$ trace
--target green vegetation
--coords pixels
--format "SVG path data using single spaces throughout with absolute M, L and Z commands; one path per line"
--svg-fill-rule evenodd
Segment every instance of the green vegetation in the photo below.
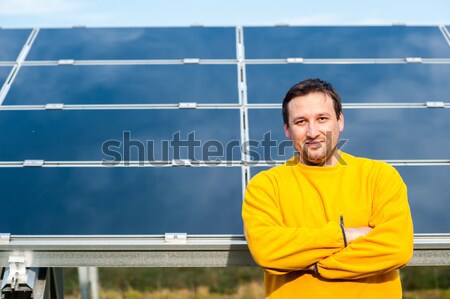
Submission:
M 257 298 L 263 295 L 263 271 L 257 267 L 237 267 L 235 268 L 99 268 L 99 276 L 103 299 L 114 298 L 128 298 L 132 299 L 153 298 L 206 298 L 213 297 L 218 298 L 222 297 L 233 298 Z M 450 266 L 443 267 L 406 267 L 401 270 L 401 275 L 406 298 L 450 298 Z M 79 290 L 77 268 L 65 269 L 65 293 L 70 297 L 79 297 Z
M 214 293 L 227 294 L 231 294 L 237 291 L 239 284 L 262 279 L 263 275 L 261 270 L 255 267 L 243 267 L 241 268 L 145 268 L 102 269 L 98 269 L 102 288 L 107 289 L 116 289 L 125 290 L 132 289 L 145 292 L 154 291 L 160 289 L 188 289 L 194 292 L 200 286 L 208 286 L 210 291 Z
M 100 285 L 103 291 L 108 291 L 121 294 L 127 298 L 141 298 L 134 292 L 147 293 L 154 292 L 160 290 L 187 290 L 194 295 L 201 290 L 207 289 L 206 294 L 230 295 L 238 293 L 240 285 L 251 285 L 254 281 L 259 284 L 262 291 L 263 271 L 257 267 L 237 267 L 235 268 L 99 268 L 99 275 Z M 77 296 L 79 292 L 77 269 L 75 268 L 65 269 L 65 294 Z
M 422 290 L 439 289 L 450 290 L 450 266 L 430 267 L 407 267 L 401 270 L 401 276 L 404 290 Z

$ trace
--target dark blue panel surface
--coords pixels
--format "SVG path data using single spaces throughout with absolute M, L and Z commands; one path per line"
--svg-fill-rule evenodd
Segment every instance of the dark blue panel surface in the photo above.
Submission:
M 58 29 L 41 29 L 26 60 L 52 60 L 65 59 L 88 60 L 100 60 L 105 59 L 109 60 L 142 59 L 175 59 L 190 58 L 213 59 L 236 59 L 236 38 L 235 27 L 226 27 L 192 28 L 186 27 L 184 28 L 98 28 Z
M 408 187 L 409 200 L 414 224 L 414 231 L 417 233 L 450 233 L 450 218 L 448 215 L 448 207 L 450 203 L 450 185 L 448 182 L 450 175 L 450 166 L 420 166 L 415 167 L 396 167 Z
M 19 56 L 20 52 L 25 44 L 27 39 L 31 32 L 31 30 L 27 29 L 0 29 L 0 61 L 16 61 L 17 57 Z
M 10 67 L 1 67 L 0 65 L 0 91 L 1 89 L 1 88 L 5 82 L 12 68 Z
M 339 138 L 348 140 L 341 149 L 351 154 L 377 159 L 450 159 L 450 137 L 450 109 L 429 109 L 348 109 L 344 110 L 345 129 Z M 258 141 L 260 147 L 252 146 L 255 157 L 262 157 L 268 160 L 285 160 L 289 158 L 293 150 L 281 155 L 279 151 L 285 150 L 286 142 L 282 142 L 285 138 L 281 113 L 281 109 L 250 109 L 249 114 L 250 139 Z M 268 136 L 270 131 L 271 139 L 277 144 L 271 145 L 269 157 L 262 144 L 265 135 Z
M 337 65 L 292 65 L 282 64 L 278 65 L 246 65 L 248 92 L 249 103 L 281 103 L 288 89 L 296 83 L 308 78 L 319 78 L 330 82 L 341 96 L 343 103 L 368 102 L 372 103 L 393 102 L 403 102 L 450 101 L 450 94 L 447 87 L 450 76 L 450 64 L 397 64 Z
M 293 156 L 296 152 L 292 145 L 292 142 L 285 137 L 281 109 L 249 109 L 248 114 L 250 146 L 250 158 L 254 161 L 266 161 L 287 160 Z
M 208 103 L 238 103 L 237 78 L 237 70 L 236 65 L 141 65 L 139 66 L 57 66 L 35 67 L 22 67 L 5 101 L 7 105 L 22 104 L 39 104 L 54 103 L 77 104 L 126 104 L 191 102 Z
M 408 194 L 411 211 L 413 219 L 415 233 L 450 233 L 450 217 L 448 217 L 448 207 L 450 203 L 450 185 L 447 183 L 450 176 L 450 166 L 405 166 L 403 167 L 396 167 L 402 177 L 408 188 Z M 261 171 L 268 169 L 268 167 L 251 167 L 251 173 L 252 177 Z
M 315 58 L 399 58 L 412 57 L 435 58 L 450 58 L 450 49 L 441 31 L 437 26 L 427 27 L 389 26 L 378 27 L 374 26 L 366 27 L 362 26 L 354 27 L 336 27 L 323 26 L 319 27 L 244 27 L 245 54 L 247 59 L 279 59 L 292 57 Z
M 0 230 L 7 233 L 26 235 L 57 234 L 163 234 L 167 232 L 185 232 L 191 234 L 243 234 L 240 212 L 242 200 L 241 171 L 239 167 L 203 168 L 118 168 L 0 168 L 0 184 L 2 192 L 2 209 L 9 212 L 0 217 Z M 19 221 L 16 211 L 21 215 Z
M 239 109 L 205 110 L 180 110 L 176 109 L 166 110 L 157 110 L 70 110 L 0 111 L 0 161 L 22 161 L 28 159 L 38 159 L 58 161 L 82 161 L 91 160 L 100 161 L 104 160 L 111 161 L 137 160 L 146 161 L 165 161 L 175 159 L 212 160 L 241 160 L 239 145 L 240 132 Z

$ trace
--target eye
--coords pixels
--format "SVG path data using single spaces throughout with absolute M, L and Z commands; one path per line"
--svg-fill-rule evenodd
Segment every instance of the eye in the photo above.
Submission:
M 326 117 L 319 117 L 318 121 L 319 119 L 319 122 L 325 122 L 329 119 Z
M 306 121 L 304 119 L 300 119 L 294 122 L 296 123 L 294 124 L 299 125 L 304 125 Z

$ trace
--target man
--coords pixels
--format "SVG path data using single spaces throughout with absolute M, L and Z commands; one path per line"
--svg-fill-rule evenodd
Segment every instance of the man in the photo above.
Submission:
M 413 231 L 406 187 L 397 171 L 387 163 L 352 156 L 337 149 L 340 132 L 344 130 L 344 119 L 339 95 L 330 84 L 318 79 L 308 79 L 293 86 L 284 97 L 282 109 L 285 135 L 291 140 L 298 154 L 283 165 L 259 173 L 250 182 L 247 188 L 242 212 L 247 240 L 253 258 L 265 271 L 265 289 L 267 298 L 402 298 L 401 284 L 397 269 L 405 265 L 411 259 L 413 248 Z

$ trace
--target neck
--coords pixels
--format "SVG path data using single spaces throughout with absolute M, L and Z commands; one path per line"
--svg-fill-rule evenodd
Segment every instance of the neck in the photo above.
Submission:
M 340 158 L 340 154 L 337 149 L 338 148 L 334 148 L 333 151 L 321 160 L 313 161 L 306 159 L 304 159 L 303 155 L 299 152 L 298 155 L 299 162 L 305 165 L 310 166 L 324 167 L 329 166 L 333 166 L 339 163 Z

